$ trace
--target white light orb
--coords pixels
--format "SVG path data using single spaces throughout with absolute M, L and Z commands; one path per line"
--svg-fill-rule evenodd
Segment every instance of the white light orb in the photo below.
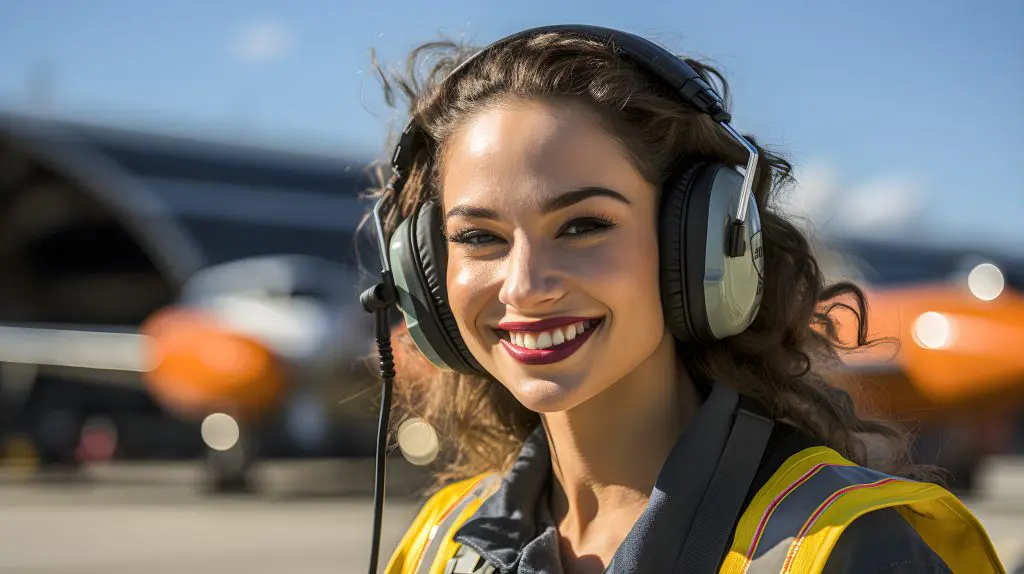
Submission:
M 410 418 L 402 423 L 397 432 L 398 444 L 404 456 L 410 463 L 420 466 L 427 465 L 435 460 L 439 451 L 439 441 L 435 430 L 432 425 L 419 418 Z
M 919 316 L 913 323 L 912 332 L 915 342 L 924 349 L 945 349 L 952 345 L 955 334 L 953 322 L 943 314 L 936 312 L 926 312 Z
M 998 297 L 1002 292 L 1005 286 L 1005 279 L 1001 270 L 996 266 L 990 263 L 983 263 L 974 267 L 969 273 L 967 281 L 970 292 L 976 297 L 983 301 L 991 301 Z
M 210 448 L 217 451 L 226 451 L 231 449 L 238 443 L 240 436 L 240 428 L 236 420 L 228 414 L 222 413 L 214 413 L 207 416 L 203 421 L 201 427 L 201 433 L 204 443 Z

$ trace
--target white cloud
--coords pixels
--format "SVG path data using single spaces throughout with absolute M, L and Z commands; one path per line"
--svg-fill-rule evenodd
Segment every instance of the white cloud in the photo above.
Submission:
M 783 197 L 778 206 L 782 211 L 792 217 L 797 218 L 797 222 L 804 224 L 808 223 L 817 227 L 825 223 L 833 215 L 835 201 L 839 184 L 838 172 L 832 164 L 822 163 L 815 163 L 802 168 L 798 168 L 794 175 L 797 182 L 796 186 Z
M 243 27 L 234 39 L 231 45 L 232 54 L 243 61 L 258 63 L 267 62 L 281 59 L 289 54 L 292 47 L 292 38 L 284 23 L 271 20 L 264 20 L 251 22 Z
M 852 183 L 843 182 L 835 165 L 819 161 L 796 172 L 797 185 L 779 206 L 784 213 L 796 218 L 795 222 L 823 235 L 884 236 L 898 235 L 914 226 L 924 213 L 926 205 L 922 182 L 917 178 L 902 174 L 892 174 Z
M 908 230 L 923 213 L 925 206 L 925 198 L 920 182 L 915 178 L 905 175 L 891 175 L 886 177 L 862 183 L 850 189 L 842 207 L 844 228 L 850 232 L 856 234 L 892 234 Z

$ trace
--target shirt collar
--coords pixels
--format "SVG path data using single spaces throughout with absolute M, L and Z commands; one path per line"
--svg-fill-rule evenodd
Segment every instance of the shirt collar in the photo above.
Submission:
M 732 426 L 732 417 L 739 400 L 737 392 L 718 383 L 672 449 L 659 475 L 646 508 L 616 552 L 606 572 L 672 572 L 699 504 L 714 471 Z M 550 455 L 543 426 L 539 424 L 524 443 L 519 455 L 498 489 L 456 533 L 453 540 L 473 549 L 503 573 L 560 573 L 557 530 L 550 515 L 548 497 L 551 468 Z
M 551 473 L 550 454 L 543 425 L 538 425 L 525 441 L 517 458 L 510 469 L 503 478 L 498 490 L 485 501 L 473 516 L 455 533 L 454 540 L 475 549 L 481 556 L 504 572 L 514 572 L 528 547 L 532 545 L 537 549 L 545 548 L 553 540 L 556 544 L 554 550 L 557 557 L 557 535 L 547 504 L 548 483 Z

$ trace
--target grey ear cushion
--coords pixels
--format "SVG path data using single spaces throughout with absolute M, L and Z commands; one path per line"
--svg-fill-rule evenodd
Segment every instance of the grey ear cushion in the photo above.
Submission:
M 682 167 L 664 185 L 659 219 L 660 280 L 662 306 L 667 326 L 677 339 L 684 342 L 713 340 L 704 307 L 703 276 L 708 228 L 707 216 L 715 170 L 705 164 L 699 163 Z
M 485 374 L 484 370 L 474 358 L 468 349 L 461 335 L 449 304 L 446 283 L 447 261 L 447 242 L 442 233 L 441 210 L 436 202 L 429 201 L 422 204 L 414 215 L 412 234 L 418 259 L 421 278 L 430 296 L 432 316 L 440 325 L 440 333 L 445 337 L 445 341 L 431 342 L 436 351 L 442 344 L 449 351 L 444 355 L 452 355 L 451 360 L 446 361 L 454 370 L 468 374 Z

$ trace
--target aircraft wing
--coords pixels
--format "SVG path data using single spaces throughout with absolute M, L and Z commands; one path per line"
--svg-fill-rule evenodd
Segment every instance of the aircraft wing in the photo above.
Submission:
M 57 324 L 36 324 L 0 323 L 0 363 L 33 366 L 44 372 L 58 373 L 64 378 L 102 385 L 141 387 L 142 383 L 139 374 L 145 371 L 143 348 L 144 337 L 134 330 L 120 326 Z

